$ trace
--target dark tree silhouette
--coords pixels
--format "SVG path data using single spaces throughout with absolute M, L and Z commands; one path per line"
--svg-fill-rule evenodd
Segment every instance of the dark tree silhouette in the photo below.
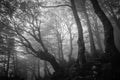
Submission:
M 107 55 L 106 58 L 109 57 L 110 59 L 111 64 L 112 62 L 112 75 L 113 77 L 112 78 L 116 80 L 120 79 L 119 77 L 120 71 L 119 66 L 120 68 L 119 63 L 120 65 L 120 53 L 116 47 L 114 41 L 113 27 L 111 23 L 105 14 L 100 7 L 98 1 L 96 0 L 90 0 L 93 5 L 93 7 L 95 11 L 95 12 L 102 22 L 103 23 L 105 38 L 105 54 Z
M 85 50 L 85 46 L 83 38 L 83 31 L 80 19 L 78 15 L 77 8 L 76 10 L 75 0 L 71 0 L 71 8 L 73 12 L 74 17 L 77 25 L 78 33 L 78 62 L 81 64 L 85 64 L 86 63 Z

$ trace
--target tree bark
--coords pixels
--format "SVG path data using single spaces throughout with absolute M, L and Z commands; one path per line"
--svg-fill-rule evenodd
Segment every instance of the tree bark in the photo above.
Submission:
M 85 64 L 86 63 L 85 50 L 85 46 L 83 36 L 83 31 L 80 19 L 77 12 L 74 0 L 71 0 L 71 8 L 73 12 L 73 13 L 76 23 L 78 30 L 78 42 L 77 40 L 78 44 L 78 58 L 77 59 L 79 60 L 76 60 L 80 63 L 78 64 Z
M 98 45 L 99 49 L 103 54 L 104 50 L 104 49 L 102 45 L 100 33 L 98 28 L 99 26 L 98 27 L 97 17 L 92 18 L 94 19 L 95 23 L 95 29 L 94 34 L 97 40 L 96 41 Z
M 81 6 L 82 10 L 83 14 L 84 13 L 85 18 L 87 22 L 88 32 L 89 32 L 90 44 L 91 54 L 92 52 L 93 57 L 97 57 L 95 44 L 94 41 L 93 37 L 92 28 L 90 23 L 89 16 L 88 16 L 85 4 L 85 1 L 82 1 L 81 4 L 82 8 Z
M 59 39 L 60 48 L 61 60 L 64 60 L 63 47 L 63 39 L 61 38 L 61 34 L 59 34 L 60 38 Z
M 113 80 L 119 80 L 120 78 L 119 76 L 120 72 L 120 68 L 119 70 L 120 64 L 119 66 L 120 62 L 120 53 L 116 47 L 114 41 L 113 27 L 109 20 L 105 14 L 100 7 L 98 1 L 96 0 L 90 0 L 93 5 L 94 10 L 98 17 L 99 17 L 103 24 L 104 29 L 105 41 L 105 54 L 110 55 L 111 59 L 112 67 L 112 73 L 113 75 L 112 76 Z
M 40 51 L 37 53 L 37 57 L 41 59 L 42 60 L 48 61 L 52 66 L 55 72 L 58 72 L 62 70 L 62 69 L 58 63 L 53 55 L 48 52 Z
M 40 78 L 40 62 L 39 58 L 37 62 L 38 72 L 38 78 Z
M 57 39 L 58 51 L 58 58 L 61 59 L 61 54 L 59 53 L 61 53 L 60 49 L 60 45 L 59 36 L 59 32 L 57 30 L 56 33 L 57 31 L 56 35 Z
M 55 31 L 57 32 L 56 35 L 57 39 L 58 51 L 58 56 L 60 61 L 64 60 L 63 47 L 63 40 L 61 36 L 61 33 L 57 30 Z
M 73 46 L 72 42 L 73 40 L 72 35 L 71 28 L 68 28 L 69 33 L 70 37 L 69 35 L 70 39 L 70 49 L 69 60 L 71 60 L 73 51 Z
M 10 51 L 9 49 L 7 56 L 7 68 L 6 72 L 7 78 L 9 74 L 9 70 L 10 62 Z
M 109 2 L 107 0 L 107 3 L 105 3 L 109 8 L 112 15 L 111 15 L 118 28 L 120 31 L 120 24 L 119 19 L 118 21 L 116 14 L 115 16 L 114 10 Z

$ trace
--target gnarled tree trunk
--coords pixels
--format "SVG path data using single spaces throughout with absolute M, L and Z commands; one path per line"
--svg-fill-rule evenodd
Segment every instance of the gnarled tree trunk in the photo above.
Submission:
M 119 77 L 120 71 L 119 67 L 120 69 L 119 63 L 120 65 L 120 53 L 116 47 L 114 41 L 113 27 L 109 20 L 105 14 L 100 7 L 99 4 L 97 0 L 90 0 L 93 5 L 93 7 L 95 11 L 95 12 L 102 22 L 103 24 L 105 39 L 105 54 L 110 55 L 111 59 L 112 67 L 112 72 L 113 76 L 112 74 L 113 78 L 112 76 L 113 80 L 119 80 L 120 78 Z

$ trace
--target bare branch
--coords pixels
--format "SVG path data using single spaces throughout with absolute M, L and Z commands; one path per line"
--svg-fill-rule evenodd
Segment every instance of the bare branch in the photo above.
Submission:
M 21 34 L 17 31 L 17 27 L 15 27 L 15 30 L 18 35 L 24 39 L 27 43 L 27 44 L 24 43 L 22 39 L 21 40 L 22 44 L 29 48 L 35 53 L 37 53 L 37 52 L 32 46 L 30 42 Z
M 63 7 L 70 7 L 71 9 L 71 6 L 67 4 L 63 4 L 59 5 L 52 6 L 48 6 L 38 5 L 43 8 L 50 8 Z

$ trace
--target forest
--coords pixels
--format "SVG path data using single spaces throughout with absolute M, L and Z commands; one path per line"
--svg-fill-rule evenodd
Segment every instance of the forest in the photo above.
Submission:
M 0 0 L 0 80 L 120 80 L 120 0 Z

